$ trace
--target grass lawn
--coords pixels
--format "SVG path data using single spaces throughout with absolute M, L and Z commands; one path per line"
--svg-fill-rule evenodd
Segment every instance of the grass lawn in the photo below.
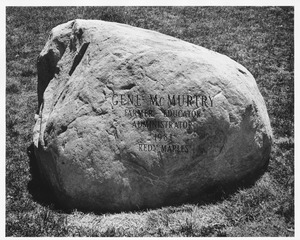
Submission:
M 6 236 L 241 236 L 294 236 L 294 7 L 67 7 L 6 7 L 6 191 Z M 28 189 L 32 178 L 27 148 L 31 145 L 35 114 L 37 107 L 37 74 L 36 63 L 37 57 L 45 44 L 50 30 L 57 25 L 76 18 L 91 19 L 98 19 L 123 23 L 164 33 L 227 55 L 243 65 L 252 73 L 266 102 L 274 135 L 274 142 L 269 167 L 265 174 L 251 187 L 241 188 L 235 193 L 222 197 L 216 201 L 203 204 L 188 204 L 144 211 L 109 214 L 84 213 L 76 210 L 67 213 L 57 209 L 48 201 L 37 201 Z

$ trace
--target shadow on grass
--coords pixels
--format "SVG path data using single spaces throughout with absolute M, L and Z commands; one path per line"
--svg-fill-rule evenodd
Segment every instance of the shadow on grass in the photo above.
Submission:
M 199 205 L 214 204 L 220 201 L 226 200 L 228 198 L 240 188 L 247 188 L 253 186 L 258 178 L 262 176 L 262 175 L 267 169 L 269 161 L 261 168 L 256 170 L 254 174 L 249 174 L 242 179 L 238 180 L 236 179 L 230 182 L 216 183 L 211 187 L 206 189 L 201 192 L 201 195 L 191 193 L 191 197 L 189 201 L 183 200 L 179 200 L 182 196 L 179 194 L 170 196 L 160 207 L 154 208 L 148 208 L 148 207 L 133 209 L 129 211 L 136 212 L 148 210 L 153 209 L 158 209 L 161 207 L 179 207 L 183 204 L 194 204 Z M 36 158 L 34 154 L 34 147 L 33 142 L 27 149 L 27 153 L 29 157 L 30 161 L 30 168 L 31 180 L 28 184 L 29 193 L 33 196 L 33 200 L 39 203 L 44 206 L 51 206 L 51 209 L 58 211 L 62 211 L 66 213 L 70 213 L 76 208 L 67 208 L 59 204 L 56 200 L 55 195 L 50 187 L 44 180 L 41 176 L 39 170 Z M 118 213 L 122 211 L 95 211 L 88 209 L 77 209 L 84 213 L 92 213 L 100 215 L 106 213 Z
M 246 188 L 250 188 L 255 185 L 256 181 L 267 171 L 269 163 L 269 159 L 265 164 L 265 165 L 260 168 L 258 168 L 251 173 L 247 174 L 242 178 L 224 182 L 215 182 L 209 187 L 197 194 L 190 193 L 191 197 L 189 201 L 183 202 L 186 204 L 195 204 L 200 205 L 215 204 L 219 202 L 227 199 L 231 197 L 231 195 L 235 193 L 240 189 Z M 166 205 L 180 206 L 182 204 L 175 204 L 170 201 Z M 180 198 L 180 196 L 172 196 L 172 199 Z

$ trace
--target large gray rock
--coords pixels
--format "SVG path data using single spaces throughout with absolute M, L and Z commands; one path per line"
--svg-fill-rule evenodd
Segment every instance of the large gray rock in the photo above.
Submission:
M 178 39 L 155 32 L 126 25 L 95 20 L 75 20 L 55 27 L 51 32 L 48 40 L 38 59 L 38 84 L 39 114 L 36 119 L 34 134 L 35 153 L 41 173 L 51 186 L 59 202 L 64 206 L 71 208 L 98 210 L 118 211 L 160 206 L 172 203 L 182 203 L 202 194 L 209 187 L 234 183 L 256 175 L 267 164 L 270 154 L 272 133 L 265 104 L 252 75 L 242 66 L 226 56 Z

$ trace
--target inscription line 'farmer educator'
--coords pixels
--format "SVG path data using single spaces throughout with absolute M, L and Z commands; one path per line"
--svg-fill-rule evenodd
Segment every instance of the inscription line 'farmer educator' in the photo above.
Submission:
M 46 44 L 38 58 L 38 106 L 33 138 L 35 155 L 41 175 L 51 188 L 56 201 L 63 207 L 70 209 L 101 211 L 131 211 L 146 208 L 154 208 L 174 204 L 185 203 L 204 197 L 207 189 L 221 189 L 233 184 L 255 180 L 266 168 L 270 156 L 272 140 L 272 132 L 265 102 L 251 73 L 243 66 L 226 56 L 199 46 L 157 32 L 117 23 L 94 20 L 84 20 L 76 19 L 53 28 Z

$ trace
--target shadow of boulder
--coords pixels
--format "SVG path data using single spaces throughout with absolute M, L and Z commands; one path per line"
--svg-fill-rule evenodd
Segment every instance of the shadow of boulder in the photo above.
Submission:
M 34 154 L 34 144 L 32 143 L 27 149 L 27 154 L 29 158 L 29 163 L 30 169 L 31 179 L 29 182 L 27 187 L 29 192 L 32 196 L 34 201 L 35 201 L 44 206 L 51 206 L 52 209 L 65 211 L 65 209 L 63 209 L 58 205 L 54 196 L 54 194 L 51 188 L 43 178 L 40 173 L 38 166 L 37 160 Z

